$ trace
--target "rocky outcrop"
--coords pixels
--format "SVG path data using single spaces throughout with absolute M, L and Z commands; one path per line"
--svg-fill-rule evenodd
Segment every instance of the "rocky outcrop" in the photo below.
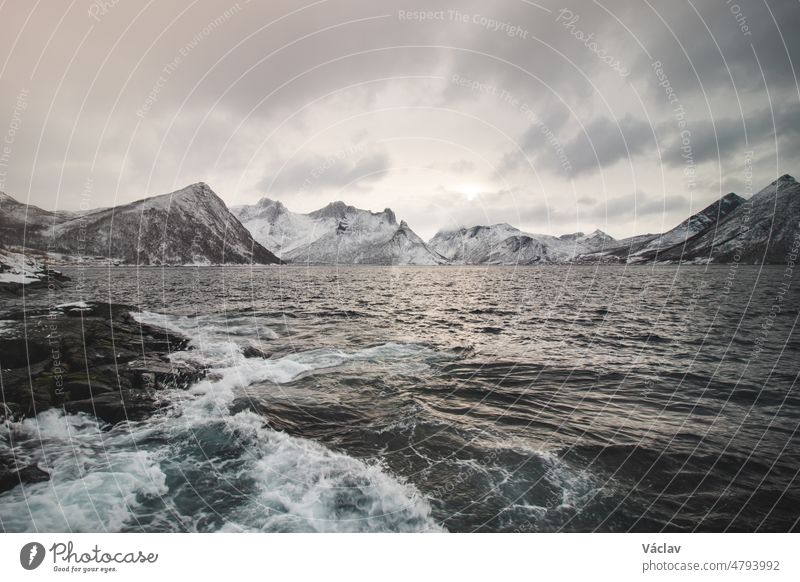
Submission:
M 47 266 L 39 256 L 21 250 L 5 248 L 0 244 L 0 295 L 21 295 L 24 289 L 30 289 L 46 287 L 61 288 L 63 282 L 70 279 L 60 272 Z
M 0 411 L 0 422 L 34 416 L 53 407 L 92 415 L 109 424 L 140 420 L 149 416 L 161 408 L 159 392 L 166 389 L 184 388 L 204 376 L 205 371 L 169 361 L 170 352 L 188 349 L 188 339 L 169 331 L 138 323 L 132 316 L 128 307 L 103 303 L 78 303 L 59 306 L 52 310 L 24 311 L 4 314 L 4 320 L 11 323 L 0 340 L 0 366 L 2 370 L 4 403 Z M 48 478 L 39 467 L 18 464 L 14 455 L 0 456 L 0 491 L 18 485 Z

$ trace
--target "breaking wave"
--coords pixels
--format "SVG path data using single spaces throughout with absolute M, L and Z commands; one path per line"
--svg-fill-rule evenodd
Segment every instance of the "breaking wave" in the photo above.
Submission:
M 263 418 L 250 410 L 232 412 L 236 389 L 256 383 L 287 384 L 301 377 L 353 363 L 412 369 L 423 367 L 425 358 L 436 354 L 426 346 L 392 343 L 356 350 L 317 349 L 276 358 L 245 357 L 246 342 L 230 332 L 237 322 L 201 322 L 145 312 L 133 315 L 138 321 L 174 330 L 190 337 L 192 349 L 172 354 L 174 361 L 189 361 L 209 368 L 208 376 L 185 391 L 164 392 L 170 406 L 146 421 L 107 426 L 87 415 L 51 410 L 21 422 L 7 423 L 0 430 L 0 442 L 49 472 L 51 480 L 16 488 L 0 496 L 0 525 L 6 531 L 274 531 L 436 531 L 442 529 L 432 518 L 429 502 L 411 485 L 401 481 L 377 463 L 366 462 L 329 449 L 313 441 L 272 430 Z

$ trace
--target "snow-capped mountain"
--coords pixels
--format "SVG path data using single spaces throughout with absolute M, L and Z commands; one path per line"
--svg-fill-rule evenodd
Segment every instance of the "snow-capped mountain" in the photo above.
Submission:
M 656 236 L 645 245 L 637 254 L 644 255 L 679 245 L 712 227 L 731 213 L 746 200 L 734 193 L 729 193 L 707 207 L 700 212 L 693 215 L 669 231 Z
M 18 201 L 6 193 L 0 192 L 0 230 L 0 243 L 10 245 L 22 245 L 24 240 L 35 240 L 43 234 L 46 229 L 78 215 L 78 213 L 60 211 L 56 212 L 48 211 L 33 205 L 28 205 Z
M 144 199 L 125 205 L 81 213 L 53 213 L 30 206 L 26 214 L 19 207 L 20 203 L 13 204 L 5 200 L 0 210 L 5 225 L 7 216 L 13 227 L 7 231 L 7 243 L 20 245 L 39 250 L 76 256 L 100 257 L 126 264 L 154 265 L 217 264 L 271 264 L 280 262 L 272 253 L 255 241 L 248 231 L 228 210 L 224 202 L 205 183 L 197 183 L 171 193 Z M 18 233 L 27 222 L 25 241 Z
M 251 233 L 256 240 L 279 255 L 288 253 L 298 248 L 309 244 L 325 234 L 337 230 L 339 219 L 332 209 L 338 209 L 341 216 L 345 216 L 349 210 L 355 213 L 355 208 L 346 206 L 342 203 L 332 203 L 322 210 L 308 214 L 299 214 L 291 212 L 279 201 L 264 198 L 253 205 L 232 206 L 231 211 Z
M 620 240 L 596 254 L 580 257 L 585 261 L 603 260 L 610 259 L 631 262 L 645 262 L 659 259 L 663 252 L 674 247 L 681 246 L 687 241 L 709 230 L 713 230 L 716 225 L 744 203 L 745 199 L 733 193 L 729 193 L 697 213 L 691 216 L 667 232 L 660 234 L 639 235 Z
M 616 245 L 601 252 L 579 257 L 584 261 L 626 261 L 630 263 L 651 262 L 701 262 L 786 263 L 800 220 L 800 186 L 793 177 L 786 174 L 747 200 L 731 192 L 664 234 L 639 236 L 621 240 Z
M 785 263 L 798 244 L 797 226 L 800 221 L 800 186 L 792 176 L 784 175 L 747 200 L 732 192 L 663 234 L 646 234 L 618 240 L 599 230 L 587 235 L 579 232 L 557 236 L 526 233 L 506 223 L 440 231 L 427 244 L 389 209 L 372 213 L 337 201 L 309 214 L 292 213 L 280 202 L 265 198 L 254 204 L 230 208 L 204 183 L 197 183 L 177 191 L 112 208 L 81 212 L 50 211 L 20 202 L 0 192 L 0 245 L 16 251 L 37 250 L 64 264 L 72 257 L 101 257 L 119 264 L 269 264 L 284 261 L 311 264 L 364 264 L 393 265 L 485 264 L 504 265 L 575 262 L 706 262 Z M 28 278 L 28 267 L 12 266 L 10 259 L 1 270 L 8 276 Z
M 283 261 L 311 264 L 433 265 L 446 263 L 445 259 L 434 252 L 402 220 L 398 225 L 394 212 L 388 208 L 381 212 L 373 212 L 356 208 L 339 201 L 331 203 L 319 210 L 306 214 L 292 213 L 280 202 L 265 198 L 253 205 L 235 206 L 231 210 L 251 232 L 256 240 L 272 249 Z
M 579 257 L 580 262 L 623 262 L 634 256 L 651 242 L 660 236 L 659 234 L 647 233 L 649 234 L 637 235 L 617 240 L 612 244 L 598 252 L 586 254 Z
M 687 240 L 686 244 L 677 245 L 659 254 L 658 259 L 680 261 L 763 263 L 783 264 L 788 262 L 789 256 L 800 244 L 798 229 L 800 222 L 800 186 L 793 176 L 785 174 L 747 200 L 742 202 L 731 212 L 713 226 Z
M 558 237 L 547 235 L 530 234 L 504 223 L 487 226 L 479 226 L 439 232 L 428 243 L 430 248 L 456 264 L 486 264 L 505 265 L 567 262 L 580 255 L 598 251 L 614 243 L 614 239 L 599 229 L 588 235 L 579 232 Z

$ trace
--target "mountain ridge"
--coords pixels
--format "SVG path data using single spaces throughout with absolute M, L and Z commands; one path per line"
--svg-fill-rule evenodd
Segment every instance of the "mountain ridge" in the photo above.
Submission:
M 113 262 L 141 265 L 229 264 L 275 264 L 281 262 L 271 252 L 255 241 L 251 235 L 229 211 L 223 200 L 204 182 L 198 182 L 170 193 L 152 196 L 118 206 L 69 215 L 47 211 L 23 204 L 7 196 L 1 209 L 4 225 L 10 220 L 12 228 L 4 231 L 2 242 L 7 245 L 18 245 L 37 250 L 76 256 L 104 257 Z M 27 207 L 22 226 L 25 236 L 19 237 L 19 207 Z
M 559 236 L 526 233 L 506 223 L 499 223 L 492 225 L 480 225 L 445 231 L 440 231 L 427 243 L 431 248 L 455 264 L 483 264 L 506 265 L 551 263 L 565 262 L 575 259 L 579 255 L 597 251 L 614 241 L 613 237 L 598 229 L 589 235 L 575 233 Z
M 307 214 L 290 212 L 282 202 L 265 197 L 252 204 L 229 207 L 205 182 L 198 182 L 167 194 L 156 195 L 114 207 L 79 212 L 51 211 L 17 201 L 6 193 L 0 191 L 0 246 L 20 246 L 47 252 L 101 256 L 126 264 L 271 264 L 285 261 L 308 264 L 356 264 L 411 265 L 475 264 L 500 265 L 570 263 L 711 263 L 715 262 L 784 263 L 800 239 L 797 232 L 800 221 L 800 186 L 794 177 L 786 173 L 747 199 L 730 192 L 664 233 L 639 235 L 617 240 L 598 228 L 588 235 L 578 231 L 557 236 L 527 233 L 507 223 L 441 229 L 426 243 L 388 207 L 378 212 L 360 209 L 339 200 Z M 78 239 L 88 231 L 89 241 Z
M 403 220 L 398 224 L 394 211 L 389 208 L 379 212 L 357 208 L 342 201 L 334 201 L 319 209 L 308 213 L 295 213 L 290 211 L 280 202 L 265 197 L 254 204 L 234 206 L 231 210 L 252 233 L 255 239 L 274 250 L 284 261 L 307 264 L 366 264 L 389 265 L 431 265 L 444 264 L 446 260 L 431 250 L 421 238 Z

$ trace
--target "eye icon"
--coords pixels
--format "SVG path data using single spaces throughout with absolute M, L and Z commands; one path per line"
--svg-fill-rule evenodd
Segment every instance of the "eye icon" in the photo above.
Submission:
M 45 557 L 45 549 L 43 545 L 37 542 L 30 542 L 23 546 L 20 552 L 20 562 L 23 568 L 27 570 L 33 570 L 40 566 Z

